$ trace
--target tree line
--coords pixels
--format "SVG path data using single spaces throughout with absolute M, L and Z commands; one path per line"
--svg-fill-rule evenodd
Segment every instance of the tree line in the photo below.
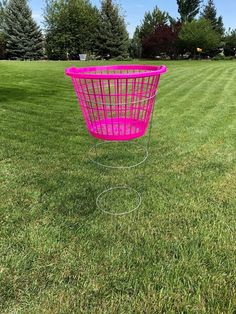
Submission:
M 143 20 L 140 26 L 137 26 L 130 46 L 131 56 L 138 58 L 143 57 L 152 58 L 156 56 L 163 56 L 175 59 L 180 57 L 188 53 L 188 57 L 196 58 L 198 55 L 212 57 L 218 54 L 224 48 L 225 55 L 230 56 L 235 56 L 236 40 L 236 30 L 230 30 L 225 33 L 222 16 L 217 16 L 217 11 L 213 0 L 209 0 L 200 12 L 201 0 L 177 0 L 179 18 L 175 19 L 166 12 L 161 11 L 157 6 L 150 12 L 146 12 Z
M 85 53 L 92 58 L 114 58 L 118 60 L 123 60 L 129 58 L 167 58 L 174 59 L 186 57 L 196 58 L 200 55 L 214 57 L 224 49 L 225 56 L 235 56 L 236 50 L 236 30 L 229 30 L 225 32 L 222 16 L 218 16 L 214 0 L 208 0 L 201 10 L 202 0 L 176 0 L 179 16 L 176 20 L 169 13 L 161 10 L 156 6 L 153 10 L 145 13 L 141 25 L 137 26 L 132 39 L 129 39 L 124 16 L 121 7 L 112 0 L 101 0 L 101 5 L 99 9 L 88 0 L 46 0 L 44 11 L 44 28 L 43 33 L 34 20 L 27 0 L 0 0 L 0 58 L 29 60 L 46 58 L 56 60 L 79 59 L 79 54 Z

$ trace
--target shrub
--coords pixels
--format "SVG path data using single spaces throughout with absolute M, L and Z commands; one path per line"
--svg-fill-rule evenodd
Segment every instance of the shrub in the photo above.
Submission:
M 130 57 L 125 57 L 120 55 L 114 58 L 109 59 L 112 61 L 131 61 L 134 59 Z
M 228 56 L 218 55 L 212 58 L 213 61 L 219 61 L 223 60 L 228 61 L 236 59 L 232 56 Z

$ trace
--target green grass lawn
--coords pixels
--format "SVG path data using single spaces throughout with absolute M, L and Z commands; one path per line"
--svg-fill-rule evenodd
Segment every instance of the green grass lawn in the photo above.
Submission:
M 169 72 L 161 77 L 158 104 L 154 114 L 150 157 L 144 178 L 136 181 L 144 192 L 142 206 L 130 215 L 117 217 L 107 215 L 98 210 L 95 203 L 96 195 L 101 192 L 102 182 L 108 180 L 108 173 L 99 175 L 93 164 L 88 161 L 87 154 L 92 141 L 86 131 L 71 82 L 63 73 L 65 66 L 86 64 L 81 62 L 13 62 L 1 61 L 0 66 L 1 161 L 0 258 L 0 313 L 162 313 L 236 313 L 236 217 L 235 213 L 236 169 L 236 62 L 166 62 Z M 135 183 L 135 175 L 128 173 L 125 178 Z

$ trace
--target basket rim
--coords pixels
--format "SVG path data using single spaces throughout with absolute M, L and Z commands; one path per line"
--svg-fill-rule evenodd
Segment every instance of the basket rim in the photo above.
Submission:
M 132 64 L 127 65 L 108 65 L 98 66 L 76 67 L 70 67 L 65 69 L 65 74 L 73 78 L 96 79 L 110 79 L 127 78 L 125 79 L 132 78 L 138 78 L 154 76 L 159 75 L 164 73 L 168 70 L 165 65 L 155 66 L 157 65 L 148 65 Z M 100 71 L 105 70 L 103 71 L 112 70 L 133 70 L 145 70 L 145 72 L 123 73 L 90 73 L 88 72 Z

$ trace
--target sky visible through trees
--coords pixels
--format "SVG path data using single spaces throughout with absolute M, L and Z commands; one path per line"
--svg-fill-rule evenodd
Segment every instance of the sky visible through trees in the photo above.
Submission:
M 151 10 L 157 5 L 160 9 L 164 11 L 168 11 L 171 16 L 176 17 L 178 16 L 178 10 L 176 0 L 127 0 L 118 0 L 122 7 L 126 17 L 127 27 L 130 37 L 132 37 L 134 32 L 137 25 L 139 25 L 143 17 L 145 11 Z M 226 30 L 230 27 L 234 29 L 236 28 L 236 21 L 235 17 L 236 7 L 236 0 L 214 0 L 219 15 L 223 16 L 224 23 Z M 38 23 L 42 26 L 43 18 L 43 14 L 44 0 L 30 0 L 29 4 L 33 12 L 33 16 Z M 91 3 L 99 7 L 100 5 L 100 0 L 92 0 Z M 203 0 L 203 4 L 206 4 L 207 0 Z

